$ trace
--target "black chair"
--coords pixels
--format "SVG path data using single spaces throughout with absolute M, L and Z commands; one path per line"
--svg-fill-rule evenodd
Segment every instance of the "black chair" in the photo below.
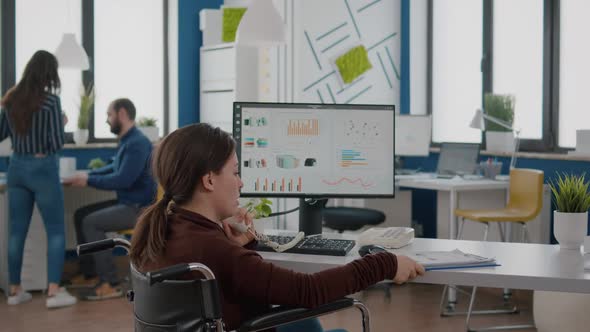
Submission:
M 344 231 L 355 231 L 367 226 L 375 226 L 384 222 L 386 217 L 384 213 L 380 211 L 366 208 L 344 207 L 326 207 L 327 199 L 324 203 L 323 214 L 323 220 L 324 226 L 336 230 L 341 233 Z
M 143 274 L 130 264 L 132 290 L 127 293 L 128 301 L 133 302 L 135 321 L 135 332 L 177 332 L 192 331 L 207 332 L 211 331 L 220 332 L 225 331 L 223 322 L 217 282 L 211 270 L 203 264 L 196 263 L 180 264 L 156 271 Z M 302 308 L 275 307 L 265 314 L 243 323 L 236 331 L 241 332 L 251 332 L 269 329 L 286 324 L 327 314 L 344 309 L 355 307 L 361 311 L 363 331 L 370 331 L 369 311 L 360 301 L 349 298 L 344 298 L 327 304 L 310 309 Z M 77 250 L 79 255 L 87 254 L 116 247 L 122 247 L 129 251 L 130 245 L 128 241 L 121 239 L 107 239 L 78 246 Z M 194 280 L 175 280 L 183 275 L 192 271 L 199 271 L 205 278 Z

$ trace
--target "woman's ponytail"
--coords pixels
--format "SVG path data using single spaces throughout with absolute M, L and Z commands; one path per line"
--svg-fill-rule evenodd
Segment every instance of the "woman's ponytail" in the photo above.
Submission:
M 157 260 L 164 252 L 166 244 L 166 236 L 168 215 L 170 214 L 174 204 L 174 200 L 162 198 L 146 208 L 140 216 L 134 230 L 132 238 L 132 243 L 130 255 L 131 262 L 136 266 L 140 267 L 147 262 Z

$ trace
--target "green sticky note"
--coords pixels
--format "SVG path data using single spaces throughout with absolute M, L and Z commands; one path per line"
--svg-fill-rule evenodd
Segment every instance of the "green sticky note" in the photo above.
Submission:
M 368 70 L 372 68 L 372 64 L 369 60 L 367 51 L 363 45 L 350 49 L 349 51 L 337 58 L 335 62 L 344 83 L 348 84 L 352 82 L 357 78 Z
M 223 8 L 222 31 L 222 42 L 234 42 L 236 37 L 236 33 L 240 22 L 247 8 L 235 7 L 229 7 Z

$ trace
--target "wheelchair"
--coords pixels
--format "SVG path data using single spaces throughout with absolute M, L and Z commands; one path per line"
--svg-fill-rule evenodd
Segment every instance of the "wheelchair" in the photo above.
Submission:
M 134 328 L 136 332 L 226 332 L 222 316 L 222 311 L 217 282 L 213 273 L 207 266 L 199 263 L 177 264 L 160 270 L 144 273 L 140 272 L 130 263 L 130 271 L 131 290 L 127 291 L 127 299 L 133 303 L 134 319 Z M 293 308 L 281 306 L 275 307 L 268 312 L 245 322 L 234 331 L 241 332 L 251 332 L 265 330 L 298 321 L 316 317 L 353 307 L 357 308 L 361 312 L 362 320 L 362 331 L 370 332 L 370 317 L 368 309 L 360 301 L 347 297 L 313 308 Z M 96 252 L 120 247 L 129 252 L 131 244 L 127 240 L 115 238 L 83 244 L 77 247 L 78 255 L 90 254 Z M 198 271 L 205 277 L 201 279 L 189 280 L 178 280 L 179 277 L 192 271 Z

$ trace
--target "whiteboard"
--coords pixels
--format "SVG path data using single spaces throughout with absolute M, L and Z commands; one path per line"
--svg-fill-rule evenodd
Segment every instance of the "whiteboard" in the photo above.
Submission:
M 294 58 L 294 81 L 293 92 L 294 102 L 356 104 L 390 104 L 399 105 L 401 66 L 400 62 L 401 18 L 401 4 L 399 0 L 302 0 L 294 2 L 293 20 Z M 364 46 L 371 67 L 351 83 L 345 84 L 334 61 L 356 46 Z

